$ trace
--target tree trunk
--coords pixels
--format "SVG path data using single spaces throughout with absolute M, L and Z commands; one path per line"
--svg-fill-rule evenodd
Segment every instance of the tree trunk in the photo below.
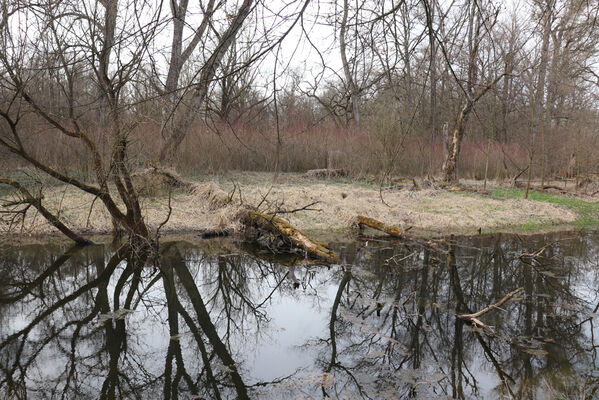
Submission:
M 429 175 L 432 174 L 433 156 L 433 146 L 436 139 L 437 111 L 437 82 L 436 59 L 436 47 L 434 33 L 431 22 L 428 29 L 430 54 L 429 64 L 431 85 L 430 90 L 430 110 L 429 123 L 431 135 L 431 145 L 429 163 Z M 431 5 L 430 17 L 434 22 L 435 12 L 435 2 L 433 1 Z
M 476 59 L 480 42 L 480 31 L 481 23 L 480 16 L 476 11 L 476 6 L 472 3 L 468 12 L 469 23 L 468 28 L 468 46 L 469 50 L 468 59 L 468 66 L 466 88 L 466 103 L 461 109 L 456 122 L 452 137 L 449 142 L 447 158 L 444 163 L 443 174 L 443 180 L 448 182 L 457 180 L 457 165 L 465 123 L 475 103 L 489 88 L 488 86 L 474 98 L 474 87 L 478 79 Z
M 244 1 L 226 31 L 220 36 L 220 40 L 215 49 L 204 65 L 202 69 L 192 98 L 184 116 L 173 127 L 161 149 L 156 162 L 162 164 L 172 159 L 182 141 L 194 122 L 203 104 L 209 89 L 209 86 L 213 80 L 218 66 L 229 48 L 233 42 L 244 21 L 249 14 L 253 4 L 253 0 L 244 0 Z
M 457 165 L 463 132 L 464 124 L 468 120 L 468 115 L 472 107 L 472 104 L 468 103 L 462 109 L 460 113 L 451 137 L 448 141 L 448 150 L 446 159 L 444 163 L 443 178 L 444 182 L 452 182 L 457 181 Z
M 348 0 L 344 0 L 343 9 L 343 14 L 340 29 L 340 34 L 339 38 L 340 42 L 340 51 L 344 74 L 350 98 L 351 112 L 354 122 L 355 128 L 359 130 L 360 126 L 359 92 L 359 88 L 357 86 L 350 67 L 347 57 L 347 52 L 346 35 L 349 7 Z

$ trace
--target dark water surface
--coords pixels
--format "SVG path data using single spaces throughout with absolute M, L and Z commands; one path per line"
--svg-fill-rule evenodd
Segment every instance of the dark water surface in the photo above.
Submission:
M 450 240 L 435 246 L 381 242 L 339 244 L 333 247 L 342 255 L 343 265 L 330 266 L 308 265 L 299 257 L 269 257 L 230 241 L 172 242 L 162 244 L 162 257 L 143 266 L 133 264 L 131 255 L 106 245 L 80 248 L 63 245 L 34 245 L 3 249 L 0 258 L 0 399 L 77 398 L 188 399 L 276 399 L 519 398 L 589 399 L 599 397 L 598 330 L 599 233 L 565 233 L 525 237 L 505 235 Z M 455 316 L 479 311 L 520 287 L 524 288 L 511 301 L 478 317 L 485 328 Z

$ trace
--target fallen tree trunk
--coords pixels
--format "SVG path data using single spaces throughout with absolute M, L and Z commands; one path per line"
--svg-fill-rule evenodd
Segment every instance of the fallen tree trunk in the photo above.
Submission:
M 308 178 L 328 178 L 345 177 L 349 176 L 347 170 L 343 169 L 312 169 L 314 170 L 309 170 L 305 173 L 304 173 L 303 177 Z
M 368 217 L 364 216 L 358 215 L 355 222 L 360 230 L 365 226 L 385 233 L 393 237 L 400 238 L 404 236 L 406 231 L 399 227 L 395 226 L 388 225 L 384 223 L 373 218 Z
M 246 226 L 255 228 L 259 230 L 268 232 L 282 238 L 293 245 L 305 250 L 308 255 L 329 262 L 339 262 L 339 258 L 336 254 L 326 247 L 326 245 L 315 240 L 306 235 L 281 218 L 254 210 L 250 209 L 243 209 L 240 214 L 240 219 Z
M 464 192 L 481 194 L 486 195 L 490 195 L 491 193 L 490 191 L 481 189 L 466 187 L 459 186 L 455 185 L 443 185 L 440 187 L 444 190 L 458 192 Z
M 94 243 L 91 240 L 84 238 L 69 228 L 55 215 L 42 205 L 42 197 L 35 197 L 21 184 L 11 179 L 0 177 L 0 184 L 3 184 L 11 186 L 19 191 L 23 197 L 22 201 L 13 202 L 13 205 L 23 204 L 27 204 L 35 207 L 50 224 L 76 243 L 82 245 L 89 245 Z M 26 214 L 27 209 L 16 212 L 19 213 Z
M 529 189 L 541 192 L 547 192 L 551 193 L 553 190 L 557 191 L 562 194 L 576 195 L 577 193 L 570 191 L 567 190 L 558 186 L 552 185 L 548 185 L 540 186 L 530 185 Z M 524 183 L 516 182 L 516 187 L 519 188 L 523 188 L 526 186 Z

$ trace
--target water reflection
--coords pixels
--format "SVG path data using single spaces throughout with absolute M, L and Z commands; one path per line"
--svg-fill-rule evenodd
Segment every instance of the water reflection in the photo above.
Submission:
M 311 265 L 297 256 L 274 258 L 228 241 L 211 250 L 185 242 L 164 243 L 158 260 L 141 260 L 127 248 L 44 246 L 27 246 L 5 249 L 0 259 L 0 398 L 163 398 L 167 399 L 328 398 L 352 399 L 441 398 L 594 398 L 599 387 L 595 320 L 598 316 L 597 275 L 599 235 L 590 233 L 525 237 L 507 236 L 449 239 L 443 243 L 393 244 L 352 243 L 337 246 L 344 263 L 331 267 Z M 485 328 L 455 316 L 481 310 L 521 286 L 518 298 L 480 316 Z

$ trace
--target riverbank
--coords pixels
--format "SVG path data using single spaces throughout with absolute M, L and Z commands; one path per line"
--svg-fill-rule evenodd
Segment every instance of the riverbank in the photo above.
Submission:
M 319 237 L 345 234 L 356 215 L 365 215 L 389 224 L 411 229 L 414 234 L 434 236 L 450 233 L 463 234 L 498 232 L 518 232 L 531 233 L 549 230 L 591 228 L 597 225 L 599 206 L 595 199 L 532 191 L 527 200 L 523 198 L 523 190 L 491 184 L 486 193 L 472 191 L 458 191 L 456 187 L 444 189 L 433 187 L 415 190 L 409 182 L 381 189 L 377 182 L 365 180 L 305 178 L 298 174 L 282 174 L 274 185 L 271 174 L 244 172 L 225 175 L 196 177 L 192 181 L 197 190 L 174 190 L 170 197 L 165 190 L 142 197 L 142 206 L 148 225 L 154 230 L 169 216 L 169 200 L 172 211 L 168 220 L 161 230 L 163 234 L 190 233 L 212 229 L 240 229 L 235 216 L 241 204 L 255 206 L 266 211 L 279 210 L 279 215 L 301 230 Z M 99 201 L 94 201 L 94 197 L 65 186 L 59 186 L 46 190 L 44 204 L 63 219 L 72 229 L 86 236 L 109 234 L 112 228 L 110 217 Z M 56 230 L 39 215 L 30 212 L 21 227 L 8 229 L 5 217 L 1 227 L 4 235 L 23 238 L 56 235 Z M 213 200 L 216 192 L 232 196 L 228 205 Z M 475 187 L 477 182 L 467 182 Z

